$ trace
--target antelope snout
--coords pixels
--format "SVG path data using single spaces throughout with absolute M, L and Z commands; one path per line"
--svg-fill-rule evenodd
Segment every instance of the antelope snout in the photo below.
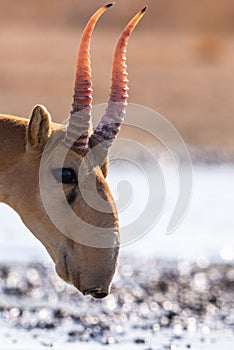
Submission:
M 88 296 L 88 295 L 99 299 L 106 297 L 110 292 L 113 277 L 117 266 L 119 248 L 112 248 L 108 249 L 102 248 L 96 248 L 85 246 L 68 240 L 63 242 L 63 250 L 58 250 L 56 258 L 56 270 L 58 274 L 62 279 L 71 284 L 80 291 L 83 295 Z
M 81 277 L 79 281 L 79 289 L 81 293 L 85 296 L 90 296 L 97 299 L 101 299 L 104 298 L 109 295 L 111 289 L 113 274 L 114 273 L 110 271 L 108 275 L 104 274 L 104 276 L 101 272 L 96 271 L 96 275 L 91 274 L 88 276 L 81 275 L 80 278 Z

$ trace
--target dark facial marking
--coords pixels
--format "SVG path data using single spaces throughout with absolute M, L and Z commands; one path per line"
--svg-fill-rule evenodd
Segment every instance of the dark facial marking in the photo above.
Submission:
M 72 204 L 75 200 L 77 196 L 76 187 L 74 187 L 71 192 L 66 195 L 67 200 L 69 204 Z

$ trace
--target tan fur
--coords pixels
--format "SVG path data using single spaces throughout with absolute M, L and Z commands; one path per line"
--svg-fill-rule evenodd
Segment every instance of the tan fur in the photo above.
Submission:
M 116 267 L 118 256 L 118 247 L 110 248 L 94 248 L 76 242 L 60 232 L 53 224 L 49 218 L 42 202 L 39 185 L 39 170 L 42 151 L 49 140 L 48 169 L 48 176 L 50 176 L 50 166 L 56 165 L 58 150 L 55 155 L 53 144 L 58 143 L 61 150 L 64 146 L 61 141 L 64 136 L 65 131 L 64 127 L 58 124 L 51 123 L 49 114 L 43 106 L 38 106 L 34 109 L 30 123 L 27 119 L 4 115 L 0 115 L 0 201 L 9 205 L 18 213 L 25 224 L 46 248 L 55 263 L 57 272 L 65 281 L 72 284 L 83 293 L 91 289 L 97 289 L 107 295 Z M 114 202 L 105 179 L 107 171 L 107 162 L 103 173 L 101 168 L 97 166 L 84 176 L 84 184 L 88 189 L 92 176 L 96 177 L 98 194 L 106 201 L 109 208 L 109 213 L 102 213 L 92 208 L 79 196 L 71 205 L 74 213 L 85 221 L 96 227 L 116 229 L 118 241 L 118 218 Z M 65 166 L 72 166 L 78 172 L 82 155 L 69 150 L 65 160 Z M 56 205 L 60 206 L 63 213 L 63 203 L 56 203 L 56 183 L 52 181 L 52 186 L 49 194 L 54 200 Z M 75 227 L 72 233 L 79 237 L 79 227 Z M 69 192 L 69 186 L 64 186 L 64 193 Z M 69 224 L 64 217 L 64 225 Z M 75 189 L 79 194 L 79 187 Z

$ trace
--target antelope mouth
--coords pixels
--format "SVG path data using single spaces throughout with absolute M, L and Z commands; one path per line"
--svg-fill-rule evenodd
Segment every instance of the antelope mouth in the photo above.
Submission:
M 80 288 L 79 272 L 75 273 L 73 272 L 71 266 L 69 262 L 69 258 L 67 254 L 65 253 L 64 252 L 63 259 L 63 276 L 60 276 L 63 280 L 71 285 L 73 285 L 78 291 L 82 292 Z
M 64 280 L 66 282 L 71 284 L 71 278 L 68 266 L 68 258 L 67 254 L 63 254 L 62 258 L 59 262 L 58 260 L 55 265 L 56 271 L 60 278 Z
M 68 267 L 68 258 L 67 254 L 64 254 L 63 258 L 64 262 L 64 268 L 66 279 L 69 283 L 71 281 L 70 276 L 69 270 Z

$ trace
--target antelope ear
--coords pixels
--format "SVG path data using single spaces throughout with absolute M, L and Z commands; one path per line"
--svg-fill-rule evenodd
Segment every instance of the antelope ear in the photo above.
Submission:
M 49 113 L 45 107 L 41 105 L 36 105 L 33 110 L 31 118 L 28 126 L 27 133 L 27 141 L 26 148 L 27 150 L 36 151 L 43 151 L 44 148 L 46 144 L 51 133 L 51 117 Z

